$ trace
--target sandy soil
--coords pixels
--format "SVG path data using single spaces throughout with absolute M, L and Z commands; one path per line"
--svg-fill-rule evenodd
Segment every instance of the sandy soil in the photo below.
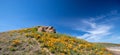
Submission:
M 111 53 L 112 51 L 113 55 L 120 55 L 120 47 L 109 47 L 107 48 Z

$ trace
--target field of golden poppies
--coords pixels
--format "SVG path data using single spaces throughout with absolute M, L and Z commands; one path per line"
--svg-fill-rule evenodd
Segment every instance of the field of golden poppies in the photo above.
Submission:
M 0 53 L 1 53 L 5 54 L 4 53 L 9 55 L 10 53 L 11 55 L 15 53 L 19 55 L 21 54 L 26 55 L 112 55 L 104 46 L 97 44 L 88 42 L 82 39 L 79 39 L 75 37 L 70 36 L 65 34 L 51 33 L 41 32 L 37 32 L 37 28 L 33 27 L 35 28 L 30 28 L 18 30 L 11 31 L 4 33 L 1 35 L 0 36 L 1 37 L 5 36 L 4 37 L 7 35 L 7 38 L 9 38 L 7 42 L 6 41 L 7 45 L 5 47 L 1 47 L 1 46 L 6 45 L 1 43 L 5 40 L 1 41 L 3 40 L 0 40 Z M 2 38 L 0 39 L 4 39 L 6 38 Z

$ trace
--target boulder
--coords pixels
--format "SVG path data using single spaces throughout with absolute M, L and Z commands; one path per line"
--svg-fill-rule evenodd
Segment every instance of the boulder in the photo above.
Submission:
M 56 29 L 55 31 L 54 27 L 50 26 L 42 26 L 38 27 L 38 32 L 47 32 L 52 33 L 56 33 Z

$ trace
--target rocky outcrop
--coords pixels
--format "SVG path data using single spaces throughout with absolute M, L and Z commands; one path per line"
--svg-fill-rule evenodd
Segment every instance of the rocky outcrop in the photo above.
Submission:
M 50 26 L 42 26 L 38 27 L 38 32 L 47 32 L 52 33 L 56 33 L 56 29 L 55 31 L 54 27 Z

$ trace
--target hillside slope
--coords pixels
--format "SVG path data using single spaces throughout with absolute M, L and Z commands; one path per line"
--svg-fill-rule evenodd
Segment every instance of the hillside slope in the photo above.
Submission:
M 97 43 L 95 44 L 99 44 L 106 47 L 120 47 L 120 44 L 108 43 Z
M 18 30 L 11 31 L 7 32 L 0 33 L 0 55 L 112 55 L 106 48 L 100 45 L 88 42 L 82 39 L 78 39 L 74 37 L 69 36 L 64 34 L 53 33 L 41 32 L 37 32 L 37 27 L 33 27 L 35 28 L 29 28 Z

